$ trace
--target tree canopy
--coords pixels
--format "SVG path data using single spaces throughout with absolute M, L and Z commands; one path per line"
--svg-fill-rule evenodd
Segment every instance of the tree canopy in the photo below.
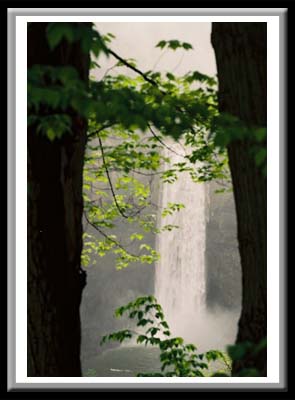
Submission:
M 115 59 L 115 63 L 99 82 L 90 76 L 89 84 L 81 80 L 75 68 L 69 65 L 58 67 L 35 65 L 28 71 L 28 104 L 29 110 L 28 125 L 37 125 L 36 132 L 52 141 L 71 134 L 71 120 L 68 111 L 73 110 L 88 120 L 88 138 L 84 172 L 84 216 L 89 224 L 102 234 L 102 240 L 97 240 L 89 233 L 84 233 L 85 245 L 81 263 L 86 266 L 93 251 L 101 257 L 108 251 L 113 251 L 117 256 L 117 267 L 123 268 L 133 261 L 152 263 L 159 257 L 156 251 L 142 242 L 143 236 L 142 231 L 157 232 L 155 211 L 143 214 L 142 210 L 147 209 L 151 202 L 149 184 L 144 184 L 137 178 L 141 175 L 153 176 L 165 183 L 173 183 L 181 172 L 189 172 L 194 182 L 204 182 L 214 179 L 230 183 L 226 146 L 229 142 L 254 133 L 258 146 L 252 148 L 257 164 L 265 168 L 265 148 L 259 145 L 265 138 L 265 129 L 260 127 L 254 130 L 246 127 L 236 118 L 226 114 L 219 115 L 217 104 L 217 79 L 193 70 L 180 77 L 168 72 L 140 71 L 136 66 L 136 60 L 124 60 L 110 48 L 113 34 L 100 35 L 93 24 L 86 25 L 67 23 L 49 23 L 47 30 L 47 37 L 52 51 L 62 42 L 74 43 L 80 40 L 83 51 L 92 54 L 91 68 L 99 68 L 98 60 L 101 53 Z M 139 226 L 140 233 L 134 232 L 129 239 L 140 241 L 138 254 L 130 254 L 110 232 L 118 218 L 124 218 L 128 223 Z M 167 137 L 182 143 L 184 148 L 180 161 L 164 169 L 164 164 L 170 164 L 169 155 L 176 152 L 167 141 Z M 192 44 L 176 40 L 161 40 L 156 47 L 173 51 L 180 49 L 191 50 Z M 167 204 L 162 216 L 182 209 L 182 204 Z M 126 66 L 137 73 L 135 79 L 120 73 L 120 66 Z M 171 230 L 173 226 L 167 225 L 164 229 Z M 104 189 L 105 185 L 109 187 L 109 193 Z M 43 109 L 49 114 L 44 116 Z

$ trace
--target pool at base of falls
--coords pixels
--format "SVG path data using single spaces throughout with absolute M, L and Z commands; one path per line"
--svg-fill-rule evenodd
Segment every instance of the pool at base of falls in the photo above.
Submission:
M 155 348 L 135 346 L 129 347 L 126 346 L 108 350 L 86 361 L 83 366 L 83 377 L 136 377 L 137 373 L 160 372 L 159 350 Z

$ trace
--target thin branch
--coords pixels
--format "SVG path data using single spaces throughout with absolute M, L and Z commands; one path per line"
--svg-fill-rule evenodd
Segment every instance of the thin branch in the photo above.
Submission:
M 94 137 L 95 136 L 96 136 L 102 131 L 105 129 L 106 129 L 114 125 L 114 123 L 109 123 L 104 125 L 103 125 L 98 129 L 89 133 L 87 136 L 87 140 L 88 140 Z
M 163 174 L 166 171 L 159 171 L 151 173 L 145 173 L 137 170 L 131 169 L 129 170 L 132 172 L 140 175 L 147 176 L 154 176 Z
M 158 171 L 147 173 L 133 169 L 129 169 L 130 172 L 145 176 L 154 176 L 163 174 L 166 171 Z M 114 168 L 109 168 L 109 172 L 120 172 L 124 171 L 124 168 L 112 167 Z M 97 171 L 97 167 L 88 167 L 84 169 L 86 170 L 84 171 Z M 94 186 L 95 189 L 102 190 L 112 190 L 109 188 L 102 188 Z
M 140 70 L 132 65 L 127 61 L 121 57 L 115 52 L 109 48 L 106 48 L 107 52 L 117 59 L 119 61 L 124 65 L 138 74 L 143 77 L 144 80 L 152 85 L 158 89 L 159 91 L 163 96 L 170 95 L 170 93 L 161 89 L 156 81 L 148 76 Z M 175 109 L 179 112 L 188 114 L 189 115 L 198 122 L 198 120 L 194 114 L 194 116 L 189 112 L 181 107 L 175 105 Z M 194 127 L 190 125 L 190 130 L 193 135 L 197 135 Z M 165 147 L 167 147 L 166 144 Z
M 159 205 L 153 202 L 150 202 L 150 205 L 155 208 L 159 210 L 163 209 L 162 210 L 166 209 L 165 208 L 165 207 Z
M 153 71 L 159 63 L 159 62 L 167 52 L 169 50 L 167 49 L 162 52 L 161 53 L 157 60 L 156 61 L 152 69 Z
M 152 128 L 150 124 L 148 124 L 148 127 L 153 136 L 166 148 L 171 152 L 178 156 L 185 158 L 185 156 L 177 152 L 169 146 L 163 141 L 162 140 L 155 132 Z
M 231 183 L 232 182 L 223 180 L 215 179 L 214 182 L 218 184 L 218 185 L 223 187 L 227 189 L 231 189 L 232 187 Z
M 164 96 L 170 95 L 170 93 L 161 89 L 158 83 L 153 79 L 148 76 L 140 70 L 132 65 L 127 61 L 121 57 L 115 52 L 109 48 L 106 48 L 109 54 L 113 55 L 116 59 L 123 63 L 124 65 L 138 74 L 143 77 L 144 80 L 152 85 L 158 89 L 160 93 Z M 194 116 L 189 112 L 181 107 L 175 105 L 175 109 L 181 113 L 185 113 L 189 115 L 197 120 L 196 116 Z M 195 130 L 193 126 L 191 126 L 190 129 L 195 134 Z
M 183 51 L 179 61 L 175 67 L 173 68 L 172 72 L 173 74 L 176 70 L 181 64 L 183 60 L 185 54 L 184 51 Z
M 106 70 L 104 74 L 101 79 L 102 81 L 108 74 L 108 73 L 116 67 L 117 67 L 117 63 L 107 69 Z
M 90 221 L 85 211 L 84 212 L 84 216 L 88 224 L 90 225 L 96 230 L 104 237 L 113 243 L 119 248 L 126 252 L 130 256 L 138 258 L 140 256 L 132 253 L 131 253 L 122 246 L 119 242 L 114 239 L 110 237 L 95 224 Z
M 103 146 L 102 141 L 99 135 L 97 135 L 99 142 L 100 149 L 101 151 L 102 159 L 104 167 L 107 177 L 110 187 L 113 198 L 114 198 L 115 204 L 118 210 L 122 217 L 127 218 L 129 218 L 129 216 L 125 214 L 123 210 L 121 208 L 117 200 L 116 196 L 112 183 L 108 168 L 106 163 L 104 150 Z
M 117 200 L 115 191 L 113 186 L 108 167 L 106 161 L 105 156 L 104 149 L 101 138 L 100 138 L 99 134 L 97 135 L 99 142 L 99 144 L 101 152 L 103 164 L 107 177 L 110 187 L 111 191 L 116 207 L 118 210 L 121 216 L 127 219 L 131 217 L 135 217 L 136 216 L 140 213 L 142 209 L 138 209 L 137 211 L 133 213 L 128 215 L 126 214 L 125 213 L 119 204 Z
M 144 73 L 137 68 L 121 57 L 119 55 L 109 48 L 107 48 L 108 53 L 112 55 L 124 65 L 138 74 L 143 77 L 143 79 L 152 85 L 158 88 L 162 94 L 166 95 L 166 93 L 160 89 L 158 84 L 156 81 L 149 77 Z

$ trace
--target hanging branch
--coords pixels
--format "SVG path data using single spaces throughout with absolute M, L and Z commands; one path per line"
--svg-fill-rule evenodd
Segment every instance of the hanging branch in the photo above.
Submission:
M 145 207 L 139 207 L 138 210 L 131 214 L 127 215 L 123 210 L 119 204 L 117 200 L 115 191 L 113 186 L 108 167 L 106 162 L 104 149 L 103 146 L 101 138 L 97 135 L 101 152 L 103 164 L 107 177 L 110 187 L 111 192 L 116 206 L 121 216 L 127 219 L 131 217 L 134 217 L 138 215 Z
M 166 47 L 165 51 L 162 52 L 158 58 L 153 66 L 152 70 L 154 71 L 156 67 L 159 63 L 160 61 L 167 52 L 168 50 Z
M 117 200 L 116 196 L 111 179 L 107 165 L 106 161 L 105 156 L 104 150 L 101 138 L 100 137 L 98 133 L 97 135 L 98 139 L 102 157 L 103 164 L 107 177 L 110 187 L 113 198 L 115 202 L 115 204 L 118 210 L 122 217 L 127 218 L 131 217 L 127 215 L 126 215 L 120 206 Z
M 117 63 L 115 64 L 106 70 L 103 76 L 102 76 L 101 80 L 105 79 L 107 75 L 108 75 L 110 71 L 117 67 L 117 64 L 119 63 Z
M 167 93 L 160 89 L 158 84 L 156 81 L 149 77 L 144 73 L 137 68 L 121 57 L 119 55 L 109 48 L 107 48 L 108 53 L 110 54 L 124 65 L 138 74 L 143 77 L 144 80 L 154 86 L 158 88 L 160 92 L 164 95 L 168 94 Z
M 158 89 L 160 93 L 164 96 L 170 95 L 170 93 L 161 89 L 158 83 L 153 79 L 148 76 L 143 72 L 118 55 L 118 54 L 109 48 L 106 47 L 106 51 L 118 60 L 124 65 L 138 74 L 143 77 L 144 80 L 152 85 Z M 197 120 L 196 116 L 192 116 L 188 111 L 179 106 L 175 105 L 175 109 L 180 112 L 189 114 L 192 118 L 196 118 L 196 122 Z M 190 127 L 191 132 L 195 134 L 195 130 L 193 126 Z
M 121 249 L 129 255 L 137 258 L 140 256 L 132 253 L 131 253 L 125 248 L 116 240 L 110 237 L 95 224 L 89 220 L 89 219 L 85 211 L 84 212 L 84 216 L 88 224 L 90 225 L 96 230 L 104 237 L 108 240 L 115 244 L 116 246 L 117 247 Z
M 184 158 L 186 157 L 181 154 L 177 152 L 166 144 L 155 132 L 152 128 L 150 124 L 148 122 L 148 127 L 153 136 L 166 148 L 171 152 L 174 153 L 174 154 Z

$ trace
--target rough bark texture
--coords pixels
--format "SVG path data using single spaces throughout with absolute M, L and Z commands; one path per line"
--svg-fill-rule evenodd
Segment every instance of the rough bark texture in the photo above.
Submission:
M 233 141 L 228 147 L 229 161 L 232 177 L 237 215 L 239 248 L 240 252 L 242 269 L 242 307 L 237 338 L 237 343 L 248 341 L 255 343 L 266 337 L 267 329 L 267 318 L 266 257 L 266 179 L 255 164 L 251 148 L 251 140 Z M 216 56 L 219 84 L 219 107 L 221 112 L 226 112 L 238 117 L 249 126 L 266 126 L 267 97 L 266 88 L 267 71 L 266 66 L 267 61 L 266 54 L 266 23 L 213 23 L 212 32 L 212 42 Z M 255 357 L 250 357 L 233 364 L 233 374 L 237 374 L 241 369 L 255 367 L 263 377 L 267 375 L 266 351 L 262 351 Z
M 86 282 L 85 275 L 80 267 L 80 258 L 82 247 L 82 178 L 84 151 L 86 140 L 86 121 L 71 112 L 73 134 L 65 134 L 62 139 L 51 142 L 43 135 L 37 134 L 33 127 L 28 130 L 28 301 L 28 376 L 81 376 L 80 353 L 80 319 L 79 310 L 82 291 Z M 45 23 L 32 23 L 28 28 L 28 68 L 35 64 L 58 66 L 69 65 L 76 67 L 82 80 L 87 81 L 89 65 L 88 55 L 83 54 L 78 44 L 70 45 L 64 42 L 52 53 L 47 46 Z

